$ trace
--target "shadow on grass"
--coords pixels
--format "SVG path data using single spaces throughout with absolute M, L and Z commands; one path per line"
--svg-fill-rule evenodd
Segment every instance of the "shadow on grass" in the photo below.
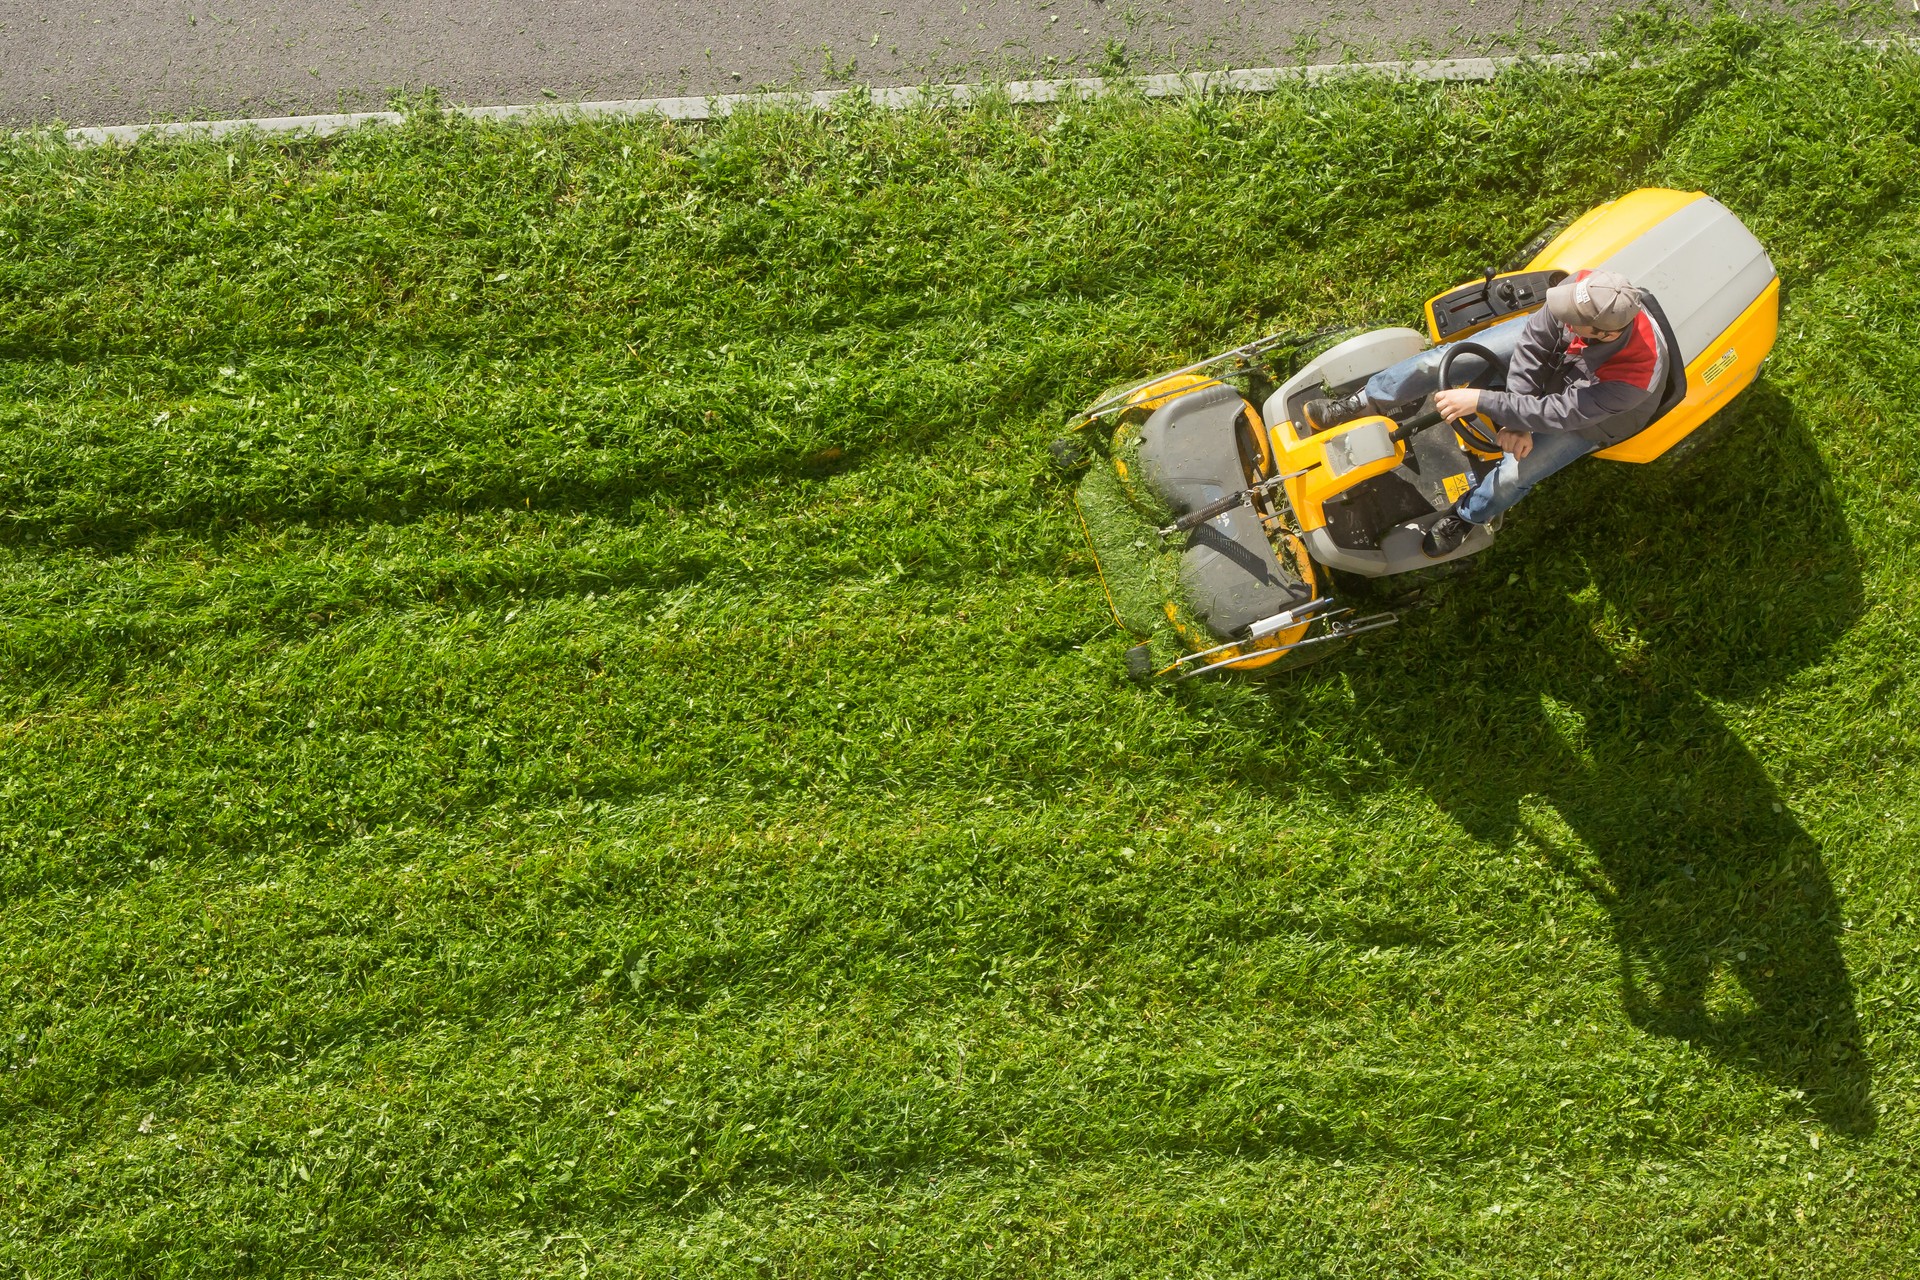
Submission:
M 645 510 L 693 510 L 764 490 L 768 485 L 816 483 L 897 455 L 926 451 L 928 432 L 921 431 L 901 443 L 850 453 L 836 446 L 795 455 L 764 450 L 746 463 L 650 470 L 642 459 L 616 476 L 545 479 L 506 474 L 462 491 L 416 476 L 368 486 L 362 493 L 302 492 L 295 487 L 263 492 L 256 476 L 234 477 L 229 488 L 244 493 L 237 501 L 226 494 L 180 502 L 159 510 L 135 509 L 111 495 L 98 499 L 99 509 L 49 515 L 0 512 L 0 549 L 50 547 L 84 550 L 105 558 L 136 553 L 149 537 L 180 533 L 209 540 L 270 526 L 298 524 L 327 529 L 403 524 L 436 517 L 484 514 L 507 509 L 535 514 L 590 517 L 623 523 Z
M 1608 912 L 1619 951 L 1622 1000 L 1629 1018 L 1647 1033 L 1678 1038 L 1779 1081 L 1832 1127 L 1863 1134 L 1877 1123 L 1850 978 L 1838 943 L 1843 918 L 1818 845 L 1789 812 L 1769 773 L 1715 711 L 1714 700 L 1750 698 L 1815 660 L 1862 611 L 1859 565 L 1838 502 L 1803 420 L 1786 399 L 1763 381 L 1732 409 L 1726 439 L 1671 472 L 1593 464 L 1573 471 L 1517 512 L 1505 544 L 1400 636 L 1342 664 L 1357 689 L 1350 732 L 1372 739 L 1466 829 L 1489 842 L 1529 841 L 1541 848 Z

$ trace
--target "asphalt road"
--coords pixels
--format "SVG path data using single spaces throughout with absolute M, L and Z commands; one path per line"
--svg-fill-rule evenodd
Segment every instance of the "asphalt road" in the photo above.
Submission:
M 450 104 L 489 104 L 611 99 L 854 83 L 880 85 L 1097 73 L 1121 63 L 1136 71 L 1267 65 L 1408 54 L 1480 52 L 1519 30 L 1531 40 L 1577 37 L 1579 17 L 1597 10 L 1563 0 L 1008 0 L 595 0 L 139 0 L 119 5 L 0 0 L 0 121 L 10 124 L 102 125 L 381 109 L 398 93 L 433 88 Z

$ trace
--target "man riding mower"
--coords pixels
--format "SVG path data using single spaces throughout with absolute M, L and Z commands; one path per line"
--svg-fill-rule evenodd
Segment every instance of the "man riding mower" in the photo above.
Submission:
M 1546 305 L 1530 315 L 1508 319 L 1480 333 L 1474 345 L 1493 354 L 1494 369 L 1483 359 L 1462 371 L 1470 385 L 1462 389 L 1440 388 L 1437 375 L 1443 346 L 1410 358 L 1372 376 L 1362 390 L 1342 399 L 1317 399 L 1304 406 L 1308 423 L 1316 433 L 1376 412 L 1397 419 L 1416 413 L 1428 395 L 1443 419 L 1454 422 L 1480 411 L 1498 427 L 1496 442 L 1505 455 L 1454 508 L 1425 530 L 1424 554 L 1437 559 L 1458 548 L 1475 525 L 1492 524 L 1543 479 L 1586 454 L 1632 437 L 1650 421 L 1671 359 L 1657 325 L 1642 304 L 1643 293 L 1617 272 L 1581 271 L 1547 290 Z M 1492 374 L 1504 377 L 1504 388 L 1485 392 L 1470 384 Z
M 1762 246 L 1728 209 L 1703 194 L 1647 188 L 1596 208 L 1562 231 L 1520 269 L 1458 286 L 1426 304 L 1428 337 L 1406 327 L 1365 331 L 1298 361 L 1331 334 L 1261 340 L 1105 396 L 1075 420 L 1081 435 L 1059 452 L 1091 463 L 1075 497 L 1115 618 L 1138 642 L 1127 657 L 1130 673 L 1184 678 L 1212 671 L 1279 671 L 1312 659 L 1357 634 L 1396 622 L 1391 611 L 1360 617 L 1334 597 L 1335 575 L 1379 580 L 1476 554 L 1492 544 L 1502 515 L 1544 476 L 1587 454 L 1646 463 L 1679 446 L 1754 378 L 1778 331 L 1778 280 Z

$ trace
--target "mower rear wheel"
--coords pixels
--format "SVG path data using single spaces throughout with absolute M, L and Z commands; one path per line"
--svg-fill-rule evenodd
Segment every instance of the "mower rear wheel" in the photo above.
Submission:
M 1522 270 L 1570 224 L 1571 219 L 1562 218 L 1554 221 L 1507 260 L 1500 269 L 1502 273 Z
M 1723 412 L 1715 415 L 1673 445 L 1655 461 L 1654 465 L 1662 470 L 1670 472 L 1685 466 L 1690 460 L 1705 452 L 1727 432 L 1727 419 Z

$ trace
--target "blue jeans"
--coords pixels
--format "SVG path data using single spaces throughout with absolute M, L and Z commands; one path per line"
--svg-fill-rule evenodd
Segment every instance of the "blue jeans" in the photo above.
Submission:
M 1488 524 L 1525 497 L 1539 481 L 1601 447 L 1585 437 L 1562 431 L 1540 431 L 1532 433 L 1532 449 L 1524 460 L 1509 452 L 1455 507 L 1456 514 L 1475 524 Z
M 1421 399 L 1437 390 L 1439 366 L 1448 349 L 1444 344 L 1423 351 L 1373 375 L 1366 384 L 1365 393 L 1375 406 L 1391 406 Z M 1485 347 L 1496 355 L 1501 379 L 1522 331 L 1531 317 L 1523 315 L 1509 319 L 1464 339 Z M 1481 378 L 1489 372 L 1487 362 L 1478 356 L 1466 353 L 1455 361 L 1453 375 L 1457 385 L 1490 385 Z

